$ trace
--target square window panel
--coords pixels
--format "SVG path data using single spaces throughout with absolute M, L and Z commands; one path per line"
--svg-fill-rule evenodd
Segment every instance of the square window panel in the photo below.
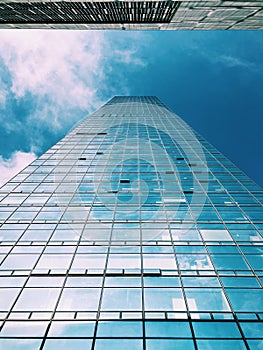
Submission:
M 126 349 L 139 350 L 143 350 L 143 341 L 139 339 L 97 339 L 95 345 L 95 349 L 93 350 L 104 350 L 108 349 L 121 350 Z
M 51 324 L 48 334 L 48 337 L 64 337 L 68 338 L 72 337 L 93 337 L 94 334 L 95 322 L 81 321 L 53 321 Z
M 208 255 L 202 254 L 187 254 L 189 255 L 181 254 L 177 254 L 177 258 L 180 270 L 202 270 L 213 269 L 213 267 L 209 258 Z
M 220 284 L 217 278 L 215 277 L 205 277 L 198 276 L 194 277 L 182 277 L 182 279 L 184 287 L 201 287 L 205 288 L 210 287 L 220 287 Z
M 48 277 L 43 276 L 39 277 L 35 276 L 31 276 L 28 280 L 26 284 L 26 287 L 62 287 L 65 278 L 56 276 Z
M 220 278 L 225 288 L 226 287 L 241 287 L 247 288 L 252 287 L 250 288 L 256 287 L 254 288 L 260 287 L 260 286 L 256 278 L 252 277 L 242 277 L 233 276 L 229 277 L 222 277 Z
M 228 303 L 221 289 L 211 288 L 195 288 L 191 289 L 186 287 L 185 291 L 188 305 L 190 311 L 226 311 L 230 310 Z
M 263 339 L 263 323 L 261 322 L 241 322 L 240 324 L 246 338 L 259 338 Z M 263 341 L 262 344 L 263 346 Z
M 234 310 L 234 311 L 239 312 L 237 311 L 246 312 L 263 312 L 263 289 L 250 289 L 248 290 L 244 288 L 234 289 L 232 289 L 226 288 L 226 292 Z
M 193 322 L 193 327 L 196 338 L 241 338 L 241 335 L 237 326 L 236 323 L 232 322 L 224 322 L 211 321 L 207 322 Z
M 139 277 L 118 277 L 120 276 L 112 277 L 107 277 L 106 275 L 105 280 L 105 287 L 140 287 L 141 285 L 141 278 Z
M 249 268 L 247 264 L 244 260 L 242 256 L 238 254 L 233 254 L 229 255 L 223 254 L 211 254 L 211 257 L 215 267 L 218 270 L 249 270 Z
M 149 350 L 195 350 L 195 348 L 194 344 L 192 340 L 178 339 L 146 339 L 146 349 Z
M 140 311 L 142 307 L 142 301 L 141 290 L 137 288 L 116 288 L 109 289 L 111 288 L 105 288 L 103 292 L 102 305 L 102 310 L 105 311 L 126 311 L 124 310 L 130 311 L 134 310 L 135 311 Z
M 71 261 L 72 259 L 72 255 L 70 254 L 42 254 L 36 266 L 36 269 L 68 269 Z
M 150 288 L 145 288 L 144 291 L 145 310 L 148 311 L 185 311 L 186 308 L 183 296 L 181 290 L 170 288 L 172 289 Z
M 53 311 L 55 307 L 60 291 L 60 289 L 56 288 L 24 288 L 22 292 L 17 301 L 14 307 L 14 311 Z
M 145 322 L 145 327 L 146 337 L 161 338 L 191 338 L 192 336 L 189 324 L 188 322 L 182 322 L 176 321 L 178 322 L 169 321 L 171 322 L 161 321 L 148 321 L 150 322 Z
M 7 256 L 7 257 L 4 261 L 1 266 L 1 269 L 15 270 L 28 269 L 33 269 L 34 266 L 39 257 L 39 255 L 29 254 L 11 254 Z
M 74 259 L 72 265 L 72 269 L 103 269 L 105 268 L 106 258 L 106 254 L 77 254 Z
M 20 289 L 16 288 L 0 288 L 0 310 L 2 311 L 6 311 L 10 309 L 15 300 L 17 296 L 20 291 Z
M 177 269 L 177 267 L 174 255 L 170 254 L 144 254 L 143 257 L 143 265 L 144 269 L 155 269 L 153 268 L 162 269 Z
M 0 285 L 2 289 L 1 289 L 0 290 L 0 294 L 3 289 L 3 287 L 22 287 L 24 284 L 27 278 L 25 277 L 7 276 L 5 277 L 0 277 Z M 1 294 L 0 296 L 0 301 L 1 299 Z
M 131 337 L 136 338 L 141 337 L 143 336 L 142 329 L 142 322 L 134 321 L 102 321 L 98 323 L 97 333 L 97 337 L 115 337 L 126 338 Z
M 223 339 L 225 340 L 197 340 L 198 350 L 211 350 L 215 349 L 220 350 L 245 350 L 247 349 L 243 341 L 241 340 L 229 340 Z
M 250 348 L 250 349 L 257 350 L 262 350 L 262 340 L 248 340 L 247 342 Z
M 131 255 L 125 254 L 110 254 L 108 260 L 107 268 L 110 269 L 118 268 L 129 269 L 137 268 L 140 269 L 141 267 L 141 260 L 140 255 L 136 254 L 129 254 Z
M 247 253 L 246 257 L 249 263 L 255 271 L 256 270 L 262 270 L 263 268 L 263 255 L 254 255 L 250 254 L 248 255 Z
M 43 350 L 56 350 L 60 349 L 67 350 L 91 350 L 92 343 L 92 339 L 47 339 L 44 345 Z
M 161 276 L 163 277 L 151 276 L 146 276 L 148 277 L 144 277 L 144 286 L 147 287 L 180 287 L 180 281 L 179 277 Z
M 21 339 L 17 338 L 19 339 L 0 339 L 0 350 L 25 350 L 39 350 L 42 342 L 42 339 Z
M 62 293 L 58 306 L 58 311 L 96 311 L 98 308 L 99 299 L 100 293 L 100 289 L 92 288 L 65 288 Z
M 200 231 L 202 236 L 205 241 L 232 241 L 232 239 L 228 231 L 226 230 L 218 230 L 214 229 L 216 230 L 202 230 Z
M 48 322 L 34 321 L 6 321 L 4 325 L 2 330 L 0 334 L 1 337 L 40 337 L 44 336 L 44 334 L 48 325 Z
M 69 276 L 67 279 L 66 283 L 66 287 L 101 287 L 102 285 L 102 277 L 84 276 L 80 277 L 74 276 Z

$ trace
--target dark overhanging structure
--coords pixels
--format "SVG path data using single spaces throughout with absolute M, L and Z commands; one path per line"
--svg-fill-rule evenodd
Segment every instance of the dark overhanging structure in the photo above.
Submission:
M 216 29 L 225 30 L 230 29 L 234 30 L 247 29 L 255 30 L 263 28 L 263 1 L 242 0 L 232 1 L 228 0 L 190 1 L 173 1 L 169 0 L 151 1 L 82 1 L 68 0 L 64 1 L 54 0 L 2 0 L 0 3 L 0 28 L 26 28 L 61 29 L 89 29 L 156 30 L 203 30 Z

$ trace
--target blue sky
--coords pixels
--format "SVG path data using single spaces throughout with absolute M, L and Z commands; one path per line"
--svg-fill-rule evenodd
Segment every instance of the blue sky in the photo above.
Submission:
M 263 164 L 262 160 L 263 138 L 263 31 L 188 31 L 159 32 L 95 31 L 10 31 L 0 30 L 0 37 L 0 181 L 4 182 L 22 167 L 49 148 L 80 120 L 114 95 L 156 95 L 259 184 L 263 186 Z

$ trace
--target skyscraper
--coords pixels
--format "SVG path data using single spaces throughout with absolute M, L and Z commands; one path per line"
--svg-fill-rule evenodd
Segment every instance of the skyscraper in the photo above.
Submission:
M 263 349 L 262 322 L 263 315 L 262 276 L 263 191 L 225 157 L 155 97 L 115 97 L 83 121 L 56 144 L 0 189 L 0 317 L 0 349 L 38 350 L 69 349 L 93 350 L 118 349 L 151 350 L 190 349 Z
M 166 0 L 148 1 L 129 1 L 123 0 L 111 1 L 104 1 L 68 0 L 64 1 L 58 0 L 1 0 L 0 7 L 0 28 L 45 28 L 68 29 L 102 29 L 155 30 L 180 29 L 184 30 L 229 29 L 233 29 L 237 30 L 244 29 L 262 29 L 263 17 L 263 0 L 223 0 L 193 1 L 189 0 L 175 1 Z

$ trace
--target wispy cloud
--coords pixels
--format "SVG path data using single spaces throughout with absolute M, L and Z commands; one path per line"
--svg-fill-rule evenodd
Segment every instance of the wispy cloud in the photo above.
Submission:
M 12 155 L 12 157 L 6 160 L 1 157 L 3 156 L 0 156 L 0 187 L 4 184 L 15 175 L 33 161 L 36 157 L 36 156 L 33 152 L 27 153 L 26 153 L 18 151 Z
M 262 40 L 259 42 L 257 37 L 253 31 L 236 31 L 220 32 L 208 31 L 207 33 L 197 32 L 192 35 L 187 42 L 183 43 L 188 47 L 188 53 L 192 52 L 192 55 L 206 61 L 220 69 L 229 68 L 240 68 L 244 72 L 263 73 L 263 64 L 262 57 L 263 51 Z M 254 50 L 256 46 L 257 50 Z
M 137 51 L 134 47 L 133 49 L 121 50 L 117 50 L 115 51 L 116 57 L 116 61 L 118 61 L 122 62 L 126 64 L 131 64 L 143 67 L 146 67 L 147 64 L 146 61 L 141 58 L 136 56 L 137 52 Z
M 118 61 L 118 73 L 125 71 L 125 67 L 142 67 L 144 63 L 137 53 L 137 48 L 128 41 L 123 45 L 122 37 L 112 42 L 104 32 L 68 31 L 21 30 L 17 31 L 1 30 L 0 35 L 0 116 L 0 152 L 3 169 L 15 168 L 9 162 L 2 159 L 9 159 L 14 152 L 20 151 L 15 158 L 31 152 L 40 154 L 68 131 L 79 120 L 93 111 L 114 94 L 130 93 L 125 79 L 112 78 L 113 70 L 116 70 L 116 62 Z
M 243 68 L 250 70 L 257 71 L 259 67 L 253 62 L 252 62 L 247 59 L 238 57 L 233 55 L 227 54 L 222 54 L 215 57 L 214 60 L 215 63 L 219 63 L 227 67 L 232 68 L 234 67 Z
M 1 82 L 1 76 L 0 79 L 0 109 L 4 109 L 6 105 L 6 99 L 8 95 L 8 90 L 7 92 L 6 86 L 3 82 L 2 80 Z
M 89 110 L 95 107 L 100 102 L 96 93 L 100 79 L 104 78 L 100 65 L 102 54 L 104 38 L 102 34 L 97 32 L 92 33 L 88 36 L 78 32 L 16 31 L 4 31 L 0 33 L 0 56 L 9 72 L 12 80 L 11 86 L 11 90 L 16 98 L 23 98 L 28 93 L 38 97 L 49 99 L 49 104 L 58 107 L 77 108 Z M 37 115 L 42 118 L 48 118 L 48 115 Z M 58 119 L 50 118 L 52 123 Z

